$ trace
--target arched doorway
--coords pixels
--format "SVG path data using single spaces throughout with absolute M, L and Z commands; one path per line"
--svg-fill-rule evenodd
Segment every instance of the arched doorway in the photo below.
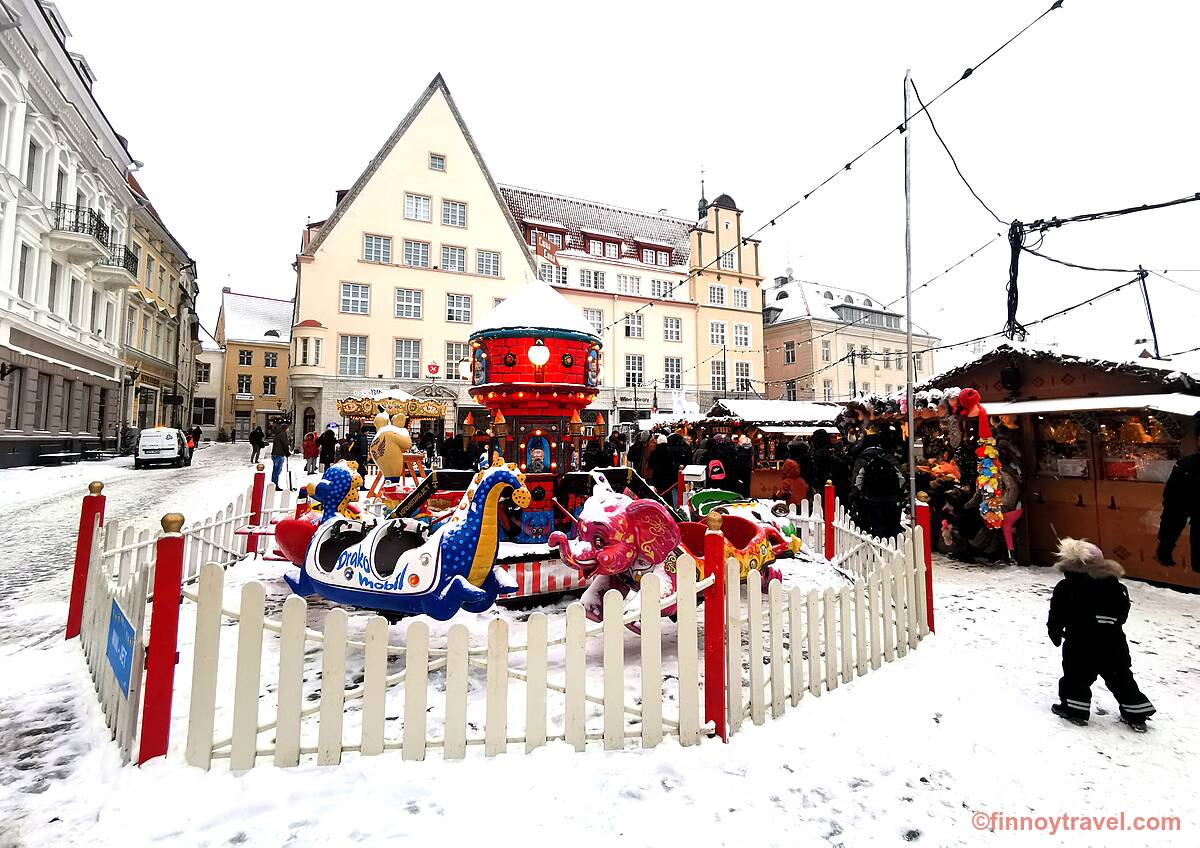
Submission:
M 306 407 L 303 414 L 303 431 L 300 436 L 311 432 L 315 432 L 316 428 L 316 415 L 315 410 L 311 407 Z

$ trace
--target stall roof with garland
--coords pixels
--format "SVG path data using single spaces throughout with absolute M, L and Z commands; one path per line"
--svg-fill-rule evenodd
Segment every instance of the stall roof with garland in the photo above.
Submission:
M 716 401 L 708 412 L 707 418 L 733 418 L 747 423 L 777 425 L 825 425 L 832 426 L 843 409 L 841 404 L 799 401 L 771 400 L 734 400 L 726 399 Z
M 548 284 L 539 280 L 532 280 L 516 293 L 480 317 L 474 328 L 475 333 L 498 330 L 530 329 L 532 336 L 538 330 L 557 330 L 585 335 L 599 339 L 595 327 L 585 319 L 581 310 Z
M 1186 391 L 1200 394 L 1200 370 L 1195 359 L 1186 356 L 1176 360 L 1141 357 L 1130 358 L 1127 354 L 1098 351 L 1092 352 L 1077 350 L 1071 352 L 1055 347 L 1011 340 L 1006 340 L 968 362 L 939 373 L 917 387 L 923 389 L 956 385 L 957 380 L 970 370 L 986 363 L 1011 355 L 1022 356 L 1031 360 L 1054 360 L 1067 364 L 1076 364 L 1119 372 L 1167 386 L 1180 385 Z

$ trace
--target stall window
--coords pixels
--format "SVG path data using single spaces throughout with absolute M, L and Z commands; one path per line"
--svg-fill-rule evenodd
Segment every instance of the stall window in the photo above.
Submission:
M 1039 416 L 1037 423 L 1037 469 L 1040 477 L 1087 478 L 1091 476 L 1089 443 L 1086 432 L 1079 422 L 1069 415 Z
M 1099 438 L 1103 447 L 1103 478 L 1107 480 L 1128 480 L 1154 482 L 1165 482 L 1180 455 L 1179 437 L 1181 430 L 1175 421 L 1167 416 L 1157 417 L 1153 415 L 1139 414 L 1119 414 L 1100 417 Z

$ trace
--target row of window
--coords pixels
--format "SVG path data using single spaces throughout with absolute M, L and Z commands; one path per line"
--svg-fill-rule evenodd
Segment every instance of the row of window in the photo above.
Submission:
M 175 328 L 166 323 L 155 318 L 152 310 L 143 311 L 133 306 L 127 306 L 125 343 L 143 352 L 173 364 L 177 359 Z M 141 316 L 140 335 L 137 331 L 139 314 Z
M 253 366 L 254 362 L 254 351 L 251 349 L 238 349 L 238 362 L 239 366 Z M 265 351 L 263 354 L 263 366 L 269 368 L 274 368 L 278 367 L 278 352 L 270 351 Z M 200 363 L 205 365 L 207 368 L 207 364 Z
M 17 294 L 19 298 L 33 302 L 39 302 L 53 314 L 66 317 L 71 323 L 83 327 L 88 333 L 99 333 L 105 338 L 115 342 L 114 327 L 114 303 L 95 288 L 89 289 L 88 306 L 85 324 L 82 312 L 82 302 L 84 295 L 84 283 L 80 278 L 72 276 L 67 280 L 61 265 L 50 259 L 48 279 L 45 290 L 40 292 L 37 282 L 37 264 L 41 253 L 38 249 L 22 242 L 19 246 L 17 276 Z M 103 319 L 99 316 L 102 302 L 104 307 Z M 131 336 L 126 342 L 134 343 Z
M 859 345 L 856 353 L 855 345 L 847 343 L 847 357 L 857 356 L 861 364 L 868 364 L 873 356 L 880 357 L 881 367 L 886 370 L 905 370 L 904 351 L 884 348 L 881 353 L 874 354 L 867 345 Z M 919 373 L 922 369 L 922 358 L 921 353 L 913 353 L 914 371 Z
M 640 354 L 625 354 L 625 387 L 630 388 L 646 386 L 645 357 Z M 682 357 L 664 357 L 664 365 L 662 387 L 666 389 L 680 389 L 682 385 Z M 734 363 L 735 391 L 747 392 L 752 390 L 751 362 L 739 361 Z M 726 380 L 725 361 L 714 361 L 709 363 L 710 390 L 715 391 L 725 391 L 727 387 Z
M 365 234 L 363 245 L 363 257 L 365 261 L 384 264 L 392 264 L 392 239 L 388 236 Z M 403 243 L 403 266 L 425 269 L 431 268 L 431 243 L 405 239 Z M 467 273 L 467 248 L 453 245 L 441 245 L 441 260 L 437 270 L 461 273 Z M 474 273 L 484 276 L 501 277 L 501 254 L 495 251 L 476 249 Z
M 538 271 L 539 279 L 544 282 L 565 286 L 569 285 L 569 268 L 564 265 L 555 266 L 548 263 L 540 263 Z M 650 297 L 661 299 L 680 299 L 678 292 L 683 288 L 683 283 L 651 278 L 649 292 Z M 607 272 L 589 269 L 579 269 L 578 283 L 581 288 L 603 291 L 607 291 Z M 623 294 L 642 295 L 641 277 L 636 275 L 616 274 L 616 291 Z M 726 286 L 713 284 L 708 287 L 708 305 L 727 306 Z M 732 292 L 732 304 L 734 308 L 748 309 L 750 305 L 749 292 L 746 288 L 734 288 Z
M 247 394 L 252 393 L 252 375 L 246 374 L 238 374 L 236 378 L 237 393 L 242 394 Z M 264 376 L 262 379 L 262 395 L 273 396 L 277 393 L 277 377 L 273 376 Z
M 349 283 L 341 283 L 339 311 L 343 313 L 365 315 L 370 313 L 370 288 L 369 284 Z M 419 290 L 395 288 L 394 317 L 399 318 L 423 319 L 424 292 Z M 473 307 L 473 299 L 472 295 L 456 294 L 446 294 L 446 320 L 455 323 L 472 323 Z
M 147 254 L 143 263 L 141 246 L 135 241 L 130 248 L 137 258 L 139 268 L 142 274 L 144 288 L 153 293 L 173 307 L 177 305 L 178 294 L 176 276 L 167 274 L 166 266 L 160 263 L 156 264 L 155 258 L 151 255 Z
M 79 414 L 77 432 L 95 432 L 91 426 L 91 415 L 94 387 L 80 381 L 66 379 L 62 381 L 62 402 L 52 411 L 52 374 L 38 372 L 36 379 L 36 393 L 34 404 L 32 426 L 35 431 L 51 431 L 52 426 L 59 432 L 72 432 L 68 416 Z M 23 424 L 21 420 L 24 409 L 24 396 L 26 389 L 26 368 L 13 368 L 7 377 L 8 391 L 5 413 L 5 428 L 11 430 L 22 429 Z M 99 414 L 103 415 L 104 390 L 100 389 L 101 409 Z
M 587 251 L 590 255 L 610 259 L 619 259 L 623 255 L 629 258 L 639 258 L 643 264 L 667 267 L 671 265 L 671 251 L 599 237 L 589 236 L 586 240 Z M 539 235 L 543 237 L 556 248 L 561 249 L 565 246 L 562 233 L 544 231 L 534 228 L 528 230 L 529 245 L 536 248 Z
M 339 335 L 338 372 L 339 376 L 367 377 L 367 363 L 368 337 L 359 335 Z M 393 338 L 393 379 L 422 379 L 421 339 Z M 469 357 L 469 345 L 465 342 L 445 342 L 445 376 L 446 380 L 461 380 L 457 364 Z M 319 340 L 313 339 L 317 344 L 315 365 L 319 365 Z M 302 345 L 301 364 L 305 364 L 306 349 Z

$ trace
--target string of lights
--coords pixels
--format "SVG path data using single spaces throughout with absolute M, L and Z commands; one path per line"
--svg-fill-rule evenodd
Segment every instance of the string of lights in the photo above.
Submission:
M 907 120 L 891 128 L 864 149 L 799 197 L 788 204 L 763 224 L 740 239 L 740 246 L 745 247 L 767 228 L 776 226 L 778 220 L 788 214 L 843 173 L 850 171 L 855 164 L 894 134 L 901 135 L 906 132 Z M 972 75 L 998 54 L 1014 42 L 1053 11 L 1062 7 L 1063 0 L 1056 0 L 1048 8 L 972 66 L 968 66 L 960 76 L 947 85 L 928 102 L 931 106 Z M 731 248 L 720 253 L 702 266 L 691 270 L 665 293 L 661 300 L 668 302 L 675 291 L 705 271 L 710 269 L 735 248 Z M 626 321 L 627 318 L 615 319 L 601 328 L 601 334 Z M 634 315 L 653 307 L 657 301 L 649 301 L 627 314 Z M 906 119 L 910 121 L 925 112 L 928 107 L 924 106 Z
M 1030 322 L 1024 325 L 1028 328 L 1053 320 L 1076 310 L 1093 304 L 1099 300 L 1138 282 L 1140 278 L 1136 276 L 1130 280 L 1117 285 L 1077 303 Z M 850 355 L 862 357 L 862 352 L 856 352 L 842 357 L 807 374 L 782 380 L 752 380 L 764 386 L 783 384 L 794 381 L 798 382 L 809 379 L 836 367 L 848 359 Z M 917 355 L 964 346 L 1004 335 L 1002 330 L 959 341 L 932 346 L 913 353 Z M 885 356 L 871 352 L 866 352 L 868 357 Z
M 946 268 L 913 289 L 913 295 L 947 275 L 977 255 L 1003 236 L 998 234 Z M 858 325 L 869 317 L 868 314 L 812 336 L 807 341 L 815 341 L 827 336 L 842 332 Z M 784 350 L 784 345 L 765 347 L 756 349 L 732 348 L 732 352 L 738 355 L 764 354 Z M 724 355 L 725 351 L 717 352 L 682 371 L 687 374 L 720 355 Z M 903 295 L 886 304 L 882 308 L 887 309 L 904 300 Z

